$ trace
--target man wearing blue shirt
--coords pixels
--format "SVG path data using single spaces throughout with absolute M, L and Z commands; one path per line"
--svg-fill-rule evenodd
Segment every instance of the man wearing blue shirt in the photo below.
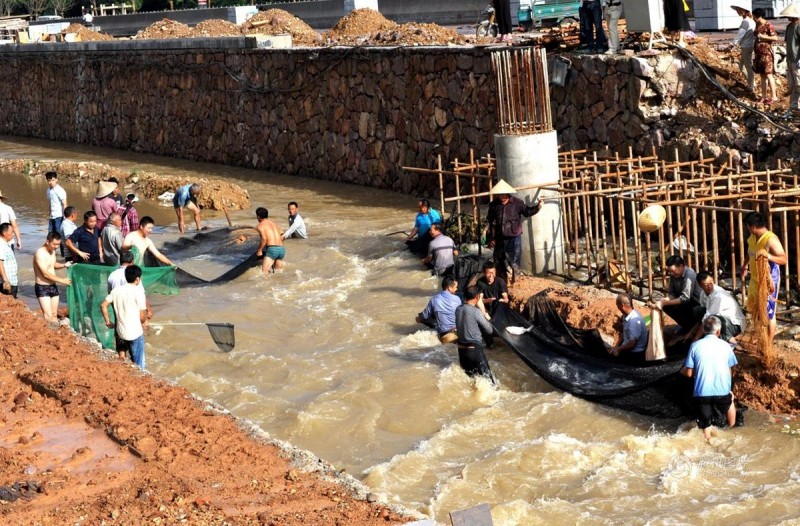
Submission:
M 442 218 L 440 213 L 430 207 L 430 202 L 426 199 L 420 199 L 418 203 L 419 208 L 419 212 L 416 217 L 414 227 L 407 237 L 406 242 L 411 252 L 421 257 L 426 257 L 429 244 L 431 240 L 431 236 L 429 230 L 432 224 L 442 222 Z M 413 236 L 417 236 L 415 240 Z
M 719 338 L 722 324 L 718 318 L 712 316 L 703 321 L 704 337 L 692 344 L 681 373 L 687 377 L 695 379 L 693 396 L 696 406 L 698 427 L 703 430 L 706 441 L 711 438 L 711 426 L 726 418 L 730 428 L 736 424 L 736 415 L 731 388 L 732 367 L 738 363 L 736 358 L 729 344 Z
M 458 283 L 452 276 L 446 276 L 442 282 L 442 291 L 433 296 L 422 313 L 419 314 L 416 318 L 417 323 L 421 323 L 432 326 L 436 329 L 439 339 L 443 343 L 451 343 L 457 340 L 455 311 L 462 303 L 461 299 L 456 295 Z
M 619 294 L 616 299 L 616 305 L 618 309 L 623 315 L 623 323 L 622 340 L 619 345 L 610 349 L 609 352 L 613 357 L 621 357 L 627 361 L 639 362 L 643 363 L 645 360 L 645 351 L 647 346 L 649 334 L 644 319 L 639 312 L 634 309 L 631 297 L 627 294 Z
M 100 238 L 100 232 L 97 226 L 97 214 L 93 211 L 87 211 L 84 215 L 84 222 L 82 226 L 76 229 L 66 241 L 66 245 L 72 254 L 73 261 L 83 263 L 101 264 L 102 258 L 102 246 Z
M 201 215 L 200 210 L 197 204 L 197 198 L 201 191 L 201 185 L 196 184 L 189 184 L 179 187 L 176 191 L 173 200 L 173 204 L 178 220 L 179 231 L 183 234 L 185 231 L 184 208 L 193 213 L 197 230 L 201 230 L 201 225 L 200 221 Z

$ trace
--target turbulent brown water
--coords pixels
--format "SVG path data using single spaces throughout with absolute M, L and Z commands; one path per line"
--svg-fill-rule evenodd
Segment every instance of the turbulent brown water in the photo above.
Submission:
M 275 437 L 310 450 L 367 483 L 376 492 L 447 524 L 449 512 L 488 501 L 496 525 L 539 524 L 771 524 L 800 522 L 799 440 L 762 416 L 749 413 L 747 427 L 721 434 L 707 445 L 699 431 L 681 421 L 658 421 L 601 407 L 552 389 L 502 345 L 488 355 L 500 387 L 470 381 L 459 369 L 455 347 L 439 345 L 434 335 L 412 321 L 438 285 L 402 247 L 401 236 L 385 236 L 390 232 L 410 229 L 416 204 L 412 198 L 354 186 L 72 145 L 7 139 L 0 142 L 1 156 L 45 159 L 90 160 L 163 173 L 230 178 L 250 190 L 253 206 L 266 206 L 279 224 L 286 224 L 286 202 L 297 200 L 312 237 L 287 241 L 286 272 L 264 278 L 256 268 L 229 284 L 183 290 L 179 297 L 151 297 L 158 321 L 235 323 L 237 344 L 232 353 L 220 353 L 203 327 L 170 327 L 147 337 L 148 368 L 153 373 L 177 381 L 201 397 L 215 400 L 238 416 L 253 421 Z M 0 173 L 0 188 L 17 214 L 23 230 L 21 295 L 33 307 L 30 258 L 45 236 L 45 180 Z M 163 228 L 155 237 L 156 243 L 176 237 L 174 211 L 152 203 L 139 203 L 140 213 L 152 214 Z M 65 185 L 72 203 L 86 208 L 94 190 Z M 238 224 L 256 224 L 252 210 L 231 217 Z M 226 224 L 221 215 L 207 218 L 211 226 Z

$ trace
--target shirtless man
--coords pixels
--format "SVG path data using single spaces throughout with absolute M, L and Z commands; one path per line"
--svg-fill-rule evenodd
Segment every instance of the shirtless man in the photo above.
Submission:
M 129 233 L 124 239 L 122 244 L 121 251 L 126 251 L 130 250 L 134 252 L 134 264 L 141 267 L 144 267 L 144 254 L 149 251 L 156 259 L 164 265 L 173 266 L 171 260 L 164 255 L 154 246 L 153 241 L 149 237 L 154 227 L 154 220 L 149 216 L 145 216 L 140 219 L 139 228 L 135 231 Z
M 50 231 L 43 246 L 36 251 L 33 262 L 35 277 L 35 293 L 41 308 L 45 321 L 56 321 L 59 302 L 59 292 L 56 284 L 60 283 L 67 286 L 71 285 L 71 280 L 67 278 L 60 278 L 55 274 L 55 270 L 68 267 L 71 263 L 62 264 L 56 261 L 56 250 L 60 247 L 62 239 L 60 233 Z
M 283 245 L 283 239 L 279 228 L 272 220 L 268 219 L 268 210 L 263 207 L 259 207 L 256 211 L 258 222 L 257 229 L 260 235 L 261 241 L 256 253 L 257 257 L 263 257 L 262 268 L 262 272 L 266 275 L 272 270 L 282 270 L 283 266 L 283 259 L 285 255 L 285 249 Z

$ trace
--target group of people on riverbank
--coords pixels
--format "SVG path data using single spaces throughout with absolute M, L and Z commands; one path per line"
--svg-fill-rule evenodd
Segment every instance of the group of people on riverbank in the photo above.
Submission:
M 109 275 L 108 288 L 109 294 L 100 305 L 107 326 L 115 328 L 116 348 L 121 358 L 130 356 L 134 363 L 144 368 L 144 329 L 153 315 L 142 284 L 142 270 L 145 254 L 149 254 L 162 265 L 173 266 L 173 262 L 156 248 L 150 236 L 155 225 L 153 218 L 148 216 L 139 217 L 135 204 L 139 199 L 133 194 L 127 194 L 123 199 L 117 179 L 98 181 L 91 209 L 83 213 L 83 224 L 77 225 L 78 209 L 69 204 L 67 193 L 59 183 L 57 172 L 46 172 L 45 178 L 47 182 L 48 232 L 44 244 L 36 250 L 33 259 L 34 291 L 44 319 L 49 322 L 57 322 L 61 294 L 58 286 L 72 286 L 72 279 L 56 274 L 74 263 L 81 263 L 119 267 Z M 283 233 L 269 217 L 264 207 L 256 209 L 261 240 L 257 255 L 264 258 L 263 273 L 282 268 L 285 252 L 282 241 L 292 237 L 307 238 L 306 224 L 299 214 L 297 201 L 289 202 L 289 228 Z M 16 215 L 0 191 L 0 293 L 16 298 L 19 290 L 17 252 L 22 246 L 21 235 Z M 193 183 L 176 188 L 173 199 L 180 232 L 185 233 L 184 208 L 192 213 L 196 228 L 202 230 L 201 215 L 198 199 L 202 189 L 199 184 Z M 108 306 L 113 306 L 116 322 L 111 322 Z
M 501 180 L 492 190 L 493 194 L 504 191 L 491 202 L 488 217 L 488 240 L 494 241 L 494 258 L 483 266 L 483 277 L 462 292 L 453 269 L 458 256 L 458 247 L 441 226 L 441 214 L 431 209 L 428 200 L 420 200 L 414 228 L 407 239 L 408 247 L 418 255 L 427 246 L 423 263 L 442 279 L 442 290 L 431 298 L 415 321 L 434 327 L 441 343 L 457 343 L 460 365 L 468 375 L 483 375 L 493 378 L 483 350 L 493 344 L 490 319 L 496 304 L 509 301 L 505 277 L 497 275 L 508 266 L 512 277 L 519 273 L 519 254 L 518 237 L 522 232 L 522 218 L 534 215 L 540 208 L 539 203 L 528 206 L 512 196 L 513 188 Z M 681 373 L 692 379 L 698 425 L 709 439 L 711 426 L 726 422 L 730 427 L 736 424 L 736 409 L 733 401 L 731 368 L 738 363 L 733 351 L 745 328 L 745 314 L 733 295 L 715 282 L 715 276 L 705 271 L 695 272 L 680 255 L 671 255 L 664 263 L 670 281 L 667 295 L 649 306 L 670 316 L 677 323 L 678 339 L 690 345 Z M 766 265 L 769 285 L 766 292 L 763 278 L 750 279 L 748 296 L 752 298 L 766 295 L 765 316 L 770 346 L 776 331 L 775 313 L 780 279 L 780 266 L 787 263 L 787 255 L 777 236 L 768 229 L 764 215 L 752 211 L 743 218 L 750 235 L 747 241 L 748 258 L 740 269 L 742 280 Z M 621 343 L 607 350 L 611 358 L 644 366 L 650 333 L 645 320 L 628 294 L 619 294 L 615 303 L 622 316 Z
M 733 351 L 745 328 L 745 314 L 732 294 L 715 283 L 713 275 L 708 272 L 697 273 L 687 266 L 682 256 L 672 255 L 666 259 L 666 270 L 670 277 L 668 295 L 651 306 L 670 316 L 678 324 L 678 333 L 684 341 L 691 342 L 688 355 L 681 372 L 695 382 L 693 394 L 696 404 L 698 424 L 707 439 L 711 437 L 711 427 L 714 423 L 725 422 L 732 427 L 736 421 L 736 412 L 733 400 L 731 368 L 738 363 Z M 778 237 L 768 229 L 764 216 L 758 212 L 749 212 L 743 219 L 750 235 L 747 240 L 748 257 L 740 269 L 742 280 L 755 273 L 759 265 L 766 264 L 767 280 L 752 276 L 749 283 L 748 298 L 766 296 L 764 317 L 760 312 L 753 312 L 753 319 L 766 319 L 768 339 L 767 345 L 771 346 L 775 336 L 777 324 L 775 316 L 780 279 L 780 266 L 787 263 L 788 257 Z M 635 309 L 630 296 L 622 294 L 617 297 L 616 304 L 623 317 L 622 341 L 619 345 L 609 350 L 610 354 L 635 363 L 644 363 L 649 334 L 641 314 Z M 768 283 L 768 290 L 762 290 L 764 283 Z

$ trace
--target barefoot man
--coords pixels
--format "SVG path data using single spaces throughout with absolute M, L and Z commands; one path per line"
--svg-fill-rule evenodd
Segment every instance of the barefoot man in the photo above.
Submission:
M 279 228 L 272 220 L 268 219 L 268 210 L 263 207 L 259 207 L 256 211 L 258 222 L 257 229 L 260 235 L 261 241 L 256 254 L 259 258 L 263 257 L 262 267 L 262 271 L 265 275 L 269 273 L 270 269 L 274 270 L 282 270 L 283 266 L 283 259 L 285 255 L 285 249 L 283 245 L 283 239 Z
M 46 241 L 35 253 L 33 264 L 35 275 L 35 293 L 41 308 L 45 321 L 57 321 L 57 311 L 59 303 L 59 291 L 56 284 L 60 283 L 67 286 L 71 285 L 71 280 L 67 278 L 60 278 L 55 274 L 55 270 L 66 268 L 70 264 L 63 264 L 56 261 L 56 250 L 60 247 L 62 239 L 60 234 L 56 232 L 49 232 Z

